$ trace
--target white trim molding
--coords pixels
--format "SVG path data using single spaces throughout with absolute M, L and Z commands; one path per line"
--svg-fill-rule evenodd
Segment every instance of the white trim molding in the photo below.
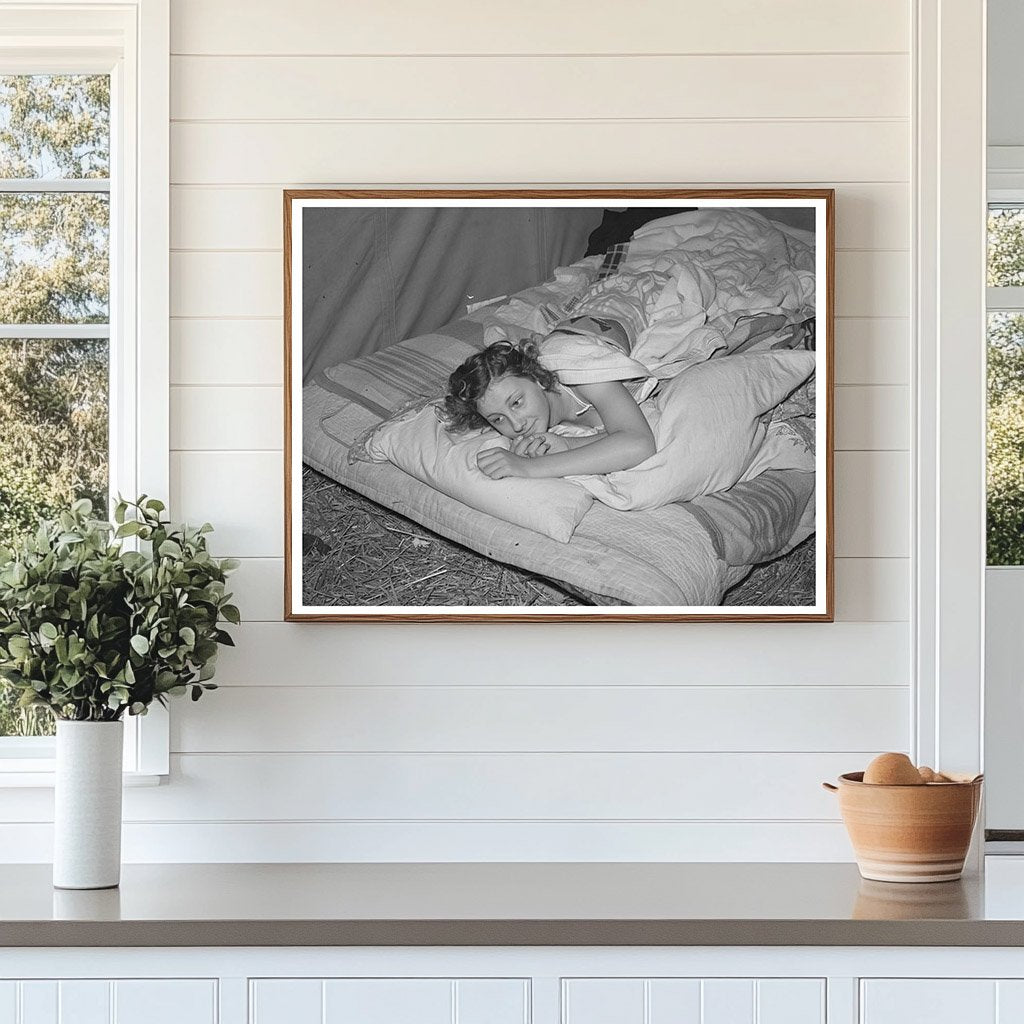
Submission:
M 915 211 L 915 310 L 917 345 L 917 432 L 915 440 L 916 524 L 916 754 L 918 762 L 967 772 L 982 769 L 985 525 L 985 236 L 986 214 L 985 139 L 986 21 L 985 0 L 918 0 L 916 54 Z

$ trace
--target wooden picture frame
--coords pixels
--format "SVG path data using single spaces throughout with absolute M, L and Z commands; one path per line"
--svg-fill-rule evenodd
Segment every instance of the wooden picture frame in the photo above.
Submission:
M 833 621 L 834 192 L 830 189 L 667 189 L 286 190 L 284 194 L 285 452 L 285 619 L 356 622 Z M 630 330 L 602 311 L 617 288 L 637 309 L 632 341 L 658 336 L 684 339 L 664 366 L 641 360 L 658 383 L 645 413 L 666 453 L 688 443 L 687 467 L 710 458 L 696 438 L 699 382 L 749 371 L 756 381 L 782 366 L 776 391 L 813 362 L 805 380 L 751 420 L 750 456 L 740 476 L 724 454 L 712 471 L 729 485 L 645 510 L 609 508 L 604 499 L 546 534 L 533 525 L 533 516 L 548 517 L 547 495 L 534 501 L 514 480 L 513 514 L 530 522 L 506 523 L 492 514 L 491 487 L 481 510 L 429 474 L 465 462 L 466 443 L 518 445 L 520 437 L 489 432 L 451 433 L 443 405 L 434 410 L 450 371 L 496 338 L 534 336 L 546 367 L 554 336 Z M 758 382 L 728 387 L 742 413 L 719 429 L 723 453 L 765 397 Z M 378 448 L 421 424 L 443 449 L 421 479 L 425 455 L 398 444 L 386 459 Z M 637 472 L 556 480 L 559 495 L 611 481 L 653 480 L 644 461 Z M 543 387 L 543 398 L 576 390 L 569 370 L 556 368 L 557 383 Z M 570 260 L 589 226 L 591 255 Z M 673 400 L 679 425 L 665 427 Z M 448 293 L 464 285 L 457 308 Z

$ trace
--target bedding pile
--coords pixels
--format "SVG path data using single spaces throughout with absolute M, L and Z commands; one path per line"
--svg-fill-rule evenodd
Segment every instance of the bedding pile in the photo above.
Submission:
M 321 372 L 305 385 L 302 402 L 304 459 L 311 467 L 428 528 L 488 556 L 605 596 L 609 602 L 641 606 L 712 606 L 758 562 L 782 555 L 814 531 L 813 352 L 789 350 L 801 324 L 813 315 L 813 254 L 806 240 L 755 215 L 703 210 L 654 221 L 637 232 L 615 274 L 602 275 L 603 257 L 591 257 L 558 271 L 551 282 L 515 295 L 501 306 L 485 306 L 443 328 Z M 475 467 L 475 451 L 499 438 L 490 430 L 455 439 L 439 424 L 432 407 L 453 369 L 500 335 L 515 340 L 603 300 L 615 306 L 636 302 L 645 322 L 630 357 L 640 361 L 658 391 L 641 406 L 655 433 L 658 450 L 648 463 L 624 473 L 556 480 L 488 480 Z

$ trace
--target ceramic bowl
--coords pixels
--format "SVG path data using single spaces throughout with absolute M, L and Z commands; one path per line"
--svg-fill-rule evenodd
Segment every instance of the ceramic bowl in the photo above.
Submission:
M 980 806 L 982 776 L 964 777 L 964 781 L 910 785 L 876 785 L 863 783 L 863 772 L 841 774 L 838 786 L 823 784 L 828 789 L 838 793 L 841 814 L 852 843 L 860 873 L 864 878 L 878 881 L 923 883 L 955 880 L 961 875 Z

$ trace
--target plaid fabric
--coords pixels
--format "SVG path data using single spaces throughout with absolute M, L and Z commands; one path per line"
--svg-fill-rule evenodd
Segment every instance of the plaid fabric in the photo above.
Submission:
M 316 375 L 311 384 L 339 399 L 337 411 L 330 417 L 333 431 L 339 441 L 352 445 L 359 431 L 365 429 L 368 414 L 376 423 L 386 419 L 415 401 L 444 395 L 451 371 L 483 347 L 483 329 L 481 324 L 463 318 L 446 327 L 445 332 L 421 336 L 328 369 Z M 353 434 L 353 427 L 358 424 L 360 430 Z
M 595 284 L 617 273 L 628 252 L 629 243 L 620 243 L 610 248 L 606 253 L 598 270 Z M 568 300 L 562 308 L 560 319 L 565 319 L 574 315 L 591 295 L 589 290 Z
M 599 281 L 616 273 L 620 265 L 627 255 L 629 247 L 629 242 L 624 243 L 618 243 L 607 250 L 598 272 L 598 279 Z

